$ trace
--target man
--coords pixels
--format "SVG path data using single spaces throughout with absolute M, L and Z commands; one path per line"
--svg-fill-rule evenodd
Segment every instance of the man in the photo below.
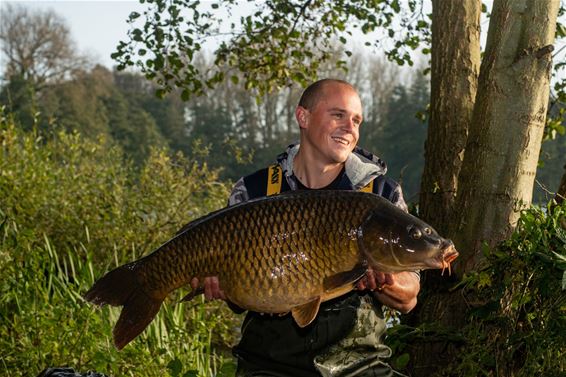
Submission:
M 391 376 L 394 372 L 383 360 L 390 356 L 391 350 L 380 342 L 386 328 L 381 309 L 382 304 L 406 313 L 415 306 L 420 285 L 418 273 L 410 272 L 388 274 L 370 269 L 366 275 L 357 285 L 358 290 L 322 304 L 318 315 L 313 323 L 302 329 L 297 326 L 290 315 L 276 316 L 248 313 L 242 327 L 242 339 L 233 351 L 238 360 L 238 376 Z M 300 143 L 289 147 L 286 152 L 280 155 L 276 167 L 283 177 L 277 192 L 304 189 L 339 189 L 372 191 L 383 196 L 406 211 L 406 207 L 399 185 L 384 176 L 386 169 L 384 163 L 376 157 L 356 147 L 363 118 L 361 101 L 355 89 L 348 83 L 340 80 L 326 79 L 314 83 L 305 90 L 296 109 L 296 118 L 300 128 Z M 231 205 L 268 194 L 267 187 L 271 169 L 267 168 L 239 179 L 229 199 Z M 204 282 L 205 295 L 208 299 L 225 297 L 216 277 L 207 277 Z M 195 289 L 199 284 L 195 278 L 192 283 Z

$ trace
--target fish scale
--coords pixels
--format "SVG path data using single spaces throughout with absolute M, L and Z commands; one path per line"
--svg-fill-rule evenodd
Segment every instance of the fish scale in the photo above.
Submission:
M 350 191 L 323 191 L 317 190 L 288 193 L 254 200 L 214 212 L 187 225 L 173 238 L 148 255 L 137 261 L 119 267 L 98 280 L 85 296 L 87 300 L 99 305 L 110 304 L 124 307 L 114 330 L 114 339 L 117 347 L 121 348 L 139 334 L 151 321 L 170 292 L 189 283 L 196 277 L 201 283 L 206 276 L 217 276 L 226 297 L 235 304 L 245 309 L 270 313 L 291 313 L 299 326 L 305 327 L 315 319 L 320 303 L 346 293 L 354 287 L 355 281 L 363 276 L 369 263 L 384 271 L 400 271 L 427 268 L 445 268 L 458 255 L 449 241 L 443 239 L 426 224 L 396 207 L 388 201 L 374 194 Z M 426 236 L 415 240 L 413 229 L 417 229 Z M 186 297 L 191 300 L 196 291 Z

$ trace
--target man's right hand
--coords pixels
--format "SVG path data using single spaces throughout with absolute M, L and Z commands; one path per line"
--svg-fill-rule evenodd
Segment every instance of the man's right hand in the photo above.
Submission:
M 203 283 L 199 285 L 199 279 L 195 277 L 191 281 L 191 285 L 193 292 L 199 289 L 199 287 L 204 288 L 204 295 L 207 300 L 219 299 L 226 300 L 226 297 L 223 291 L 221 290 L 218 278 L 217 276 L 211 276 L 209 277 L 205 277 Z

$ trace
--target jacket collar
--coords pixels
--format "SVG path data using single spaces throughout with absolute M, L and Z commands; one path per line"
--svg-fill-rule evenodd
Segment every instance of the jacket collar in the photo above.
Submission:
M 376 177 L 385 174 L 387 170 L 385 162 L 371 153 L 357 146 L 349 156 L 345 164 L 345 173 L 350 182 L 352 183 L 353 189 L 357 190 L 365 186 Z M 291 189 L 296 191 L 297 187 L 296 177 L 293 174 L 293 161 L 298 152 L 300 147 L 299 142 L 288 146 L 285 152 L 281 153 L 277 158 L 278 163 L 282 167 L 283 173 Z

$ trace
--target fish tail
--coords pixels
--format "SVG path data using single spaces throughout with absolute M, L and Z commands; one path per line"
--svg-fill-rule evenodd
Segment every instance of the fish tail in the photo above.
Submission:
M 120 350 L 144 330 L 153 319 L 159 310 L 162 303 L 166 297 L 157 298 L 145 291 L 142 285 L 139 284 L 136 276 L 136 272 L 133 262 L 119 267 L 111 271 L 97 281 L 94 285 L 84 296 L 87 301 L 100 306 L 107 304 L 115 306 L 123 306 L 120 316 L 113 330 L 114 343 L 116 348 Z

